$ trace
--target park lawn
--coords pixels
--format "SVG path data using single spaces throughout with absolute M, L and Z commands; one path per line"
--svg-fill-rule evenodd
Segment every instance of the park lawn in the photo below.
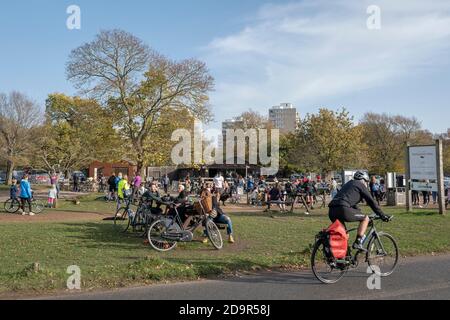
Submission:
M 171 281 L 193 280 L 210 276 L 227 275 L 237 271 L 268 270 L 276 268 L 300 269 L 309 267 L 310 247 L 317 232 L 330 224 L 323 211 L 316 210 L 310 217 L 299 214 L 283 215 L 279 213 L 266 214 L 260 213 L 237 213 L 232 215 L 237 241 L 235 245 L 226 245 L 222 251 L 213 250 L 212 246 L 199 243 L 180 244 L 173 252 L 160 254 L 143 245 L 141 239 L 133 235 L 124 235 L 115 233 L 111 221 L 64 223 L 59 222 L 7 223 L 0 225 L 0 293 L 47 293 L 66 289 L 67 266 L 76 265 L 81 268 L 82 288 L 86 290 L 104 289 Z M 450 252 L 450 218 L 425 210 L 410 214 L 401 209 L 388 209 L 386 212 L 397 215 L 393 223 L 382 225 L 382 229 L 392 234 L 397 238 L 403 256 L 421 255 Z M 39 271 L 34 270 L 33 263 L 39 263 Z
M 93 193 L 88 195 L 78 197 L 79 204 L 74 204 L 74 200 L 68 200 L 60 199 L 58 202 L 57 209 L 54 211 L 77 212 L 102 213 L 111 213 L 111 215 L 114 215 L 116 208 L 116 202 L 108 202 L 104 201 L 104 194 L 100 193 Z

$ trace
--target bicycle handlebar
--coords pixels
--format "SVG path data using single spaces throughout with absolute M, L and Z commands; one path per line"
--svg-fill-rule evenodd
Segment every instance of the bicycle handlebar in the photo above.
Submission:
M 371 221 L 382 220 L 382 218 L 380 216 L 376 215 L 373 215 L 369 216 L 369 217 Z M 394 216 L 391 216 L 387 215 L 385 216 L 389 218 L 388 221 L 385 222 L 391 222 L 394 218 Z

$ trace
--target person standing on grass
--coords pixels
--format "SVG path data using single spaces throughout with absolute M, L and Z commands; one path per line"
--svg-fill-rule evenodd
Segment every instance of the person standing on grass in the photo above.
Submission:
M 48 193 L 48 202 L 47 204 L 48 208 L 56 208 L 57 196 L 57 192 L 56 185 L 54 184 L 52 184 Z
M 375 176 L 372 176 L 371 181 L 369 185 L 372 197 L 377 201 L 379 207 L 380 205 L 380 186 L 377 181 Z
M 330 186 L 331 199 L 335 199 L 333 198 L 337 195 L 338 191 L 338 185 L 336 180 L 334 179 L 336 178 L 332 178 Z
M 117 201 L 117 210 L 119 210 L 123 202 L 124 203 L 125 201 L 125 195 L 126 191 L 130 189 L 130 186 L 128 182 L 128 177 L 126 174 L 118 183 L 118 187 L 117 196 L 118 194 Z
M 434 206 L 435 205 L 437 204 L 438 196 L 438 192 L 436 191 L 432 191 L 432 197 Z
M 12 183 L 10 187 L 10 199 L 13 200 L 17 200 L 17 196 L 19 191 L 17 185 L 17 179 L 12 178 Z
M 114 171 L 111 176 L 109 178 L 107 182 L 109 187 L 109 199 L 107 200 L 111 200 L 115 198 L 115 191 L 116 177 Z
M 423 206 L 425 206 L 425 207 L 429 205 L 430 201 L 430 195 L 429 191 L 422 191 L 423 201 Z
M 75 173 L 73 176 L 73 192 L 79 192 L 79 184 L 80 180 L 78 174 Z
M 254 181 L 252 177 L 253 176 L 249 176 L 247 180 L 247 192 L 249 193 L 253 191 L 254 189 Z
M 412 190 L 412 202 L 414 206 L 418 206 L 420 203 L 419 192 L 416 190 Z
M 213 181 L 214 185 L 214 190 L 222 194 L 224 189 L 224 179 L 221 173 L 219 173 L 214 177 Z
M 142 179 L 139 173 L 140 172 L 136 172 L 135 174 L 135 178 L 133 180 L 133 193 L 135 196 L 138 192 L 140 188 L 142 183 Z
M 56 188 L 57 193 L 57 197 L 56 197 L 58 200 L 60 192 L 60 188 L 59 184 L 60 174 L 55 172 L 54 172 L 51 178 L 51 185 L 54 185 Z
M 25 208 L 25 203 L 28 203 L 29 213 L 30 217 L 36 215 L 32 212 L 32 208 L 31 201 L 33 196 L 32 193 L 31 186 L 28 180 L 29 178 L 28 174 L 26 174 L 21 181 L 20 186 L 20 193 L 21 207 L 19 212 L 23 215 L 26 215 Z
M 119 183 L 122 179 L 123 176 L 121 172 L 119 172 L 117 176 L 115 178 L 115 193 L 118 197 L 118 193 Z
M 170 180 L 167 174 L 165 174 L 162 180 L 162 182 L 165 194 L 168 194 L 168 190 L 170 182 Z
M 445 194 L 445 208 L 448 209 L 448 207 L 450 200 L 450 184 L 449 184 L 446 189 Z

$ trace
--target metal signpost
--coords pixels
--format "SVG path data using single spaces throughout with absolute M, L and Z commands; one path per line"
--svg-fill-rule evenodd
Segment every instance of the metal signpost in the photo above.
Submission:
M 437 192 L 439 200 L 439 210 L 440 214 L 445 214 L 445 197 L 444 182 L 443 159 L 443 147 L 442 140 L 436 140 L 436 145 L 418 146 L 410 146 L 408 145 L 406 153 L 406 172 L 407 180 L 406 187 L 407 191 L 406 202 L 408 212 L 412 211 L 411 191 Z

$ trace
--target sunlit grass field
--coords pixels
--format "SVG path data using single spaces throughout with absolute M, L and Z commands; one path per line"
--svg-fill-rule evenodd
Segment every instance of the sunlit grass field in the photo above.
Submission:
M 316 210 L 309 216 L 299 213 L 290 214 L 253 212 L 243 213 L 230 213 L 234 226 L 237 243 L 233 245 L 226 244 L 222 251 L 215 251 L 211 245 L 198 242 L 181 244 L 173 251 L 162 254 L 154 251 L 148 246 L 143 244 L 143 239 L 133 234 L 124 235 L 116 232 L 112 221 L 64 222 L 5 223 L 0 224 L 0 293 L 13 292 L 54 291 L 66 289 L 67 271 L 68 266 L 76 265 L 81 268 L 83 289 L 113 288 L 134 285 L 140 285 L 168 281 L 191 280 L 211 276 L 218 276 L 240 271 L 281 268 L 294 269 L 308 268 L 309 264 L 310 250 L 317 232 L 327 227 L 330 223 L 324 210 Z M 402 256 L 423 255 L 434 253 L 450 252 L 450 218 L 431 210 L 423 210 L 412 213 L 405 213 L 403 209 L 386 209 L 387 213 L 396 215 L 394 221 L 388 224 L 380 224 L 378 228 L 393 235 L 398 241 Z M 61 203 L 59 210 L 63 211 L 114 212 L 114 204 L 98 201 L 92 196 L 85 199 L 77 206 L 70 202 Z M 33 266 L 39 264 L 38 270 Z

